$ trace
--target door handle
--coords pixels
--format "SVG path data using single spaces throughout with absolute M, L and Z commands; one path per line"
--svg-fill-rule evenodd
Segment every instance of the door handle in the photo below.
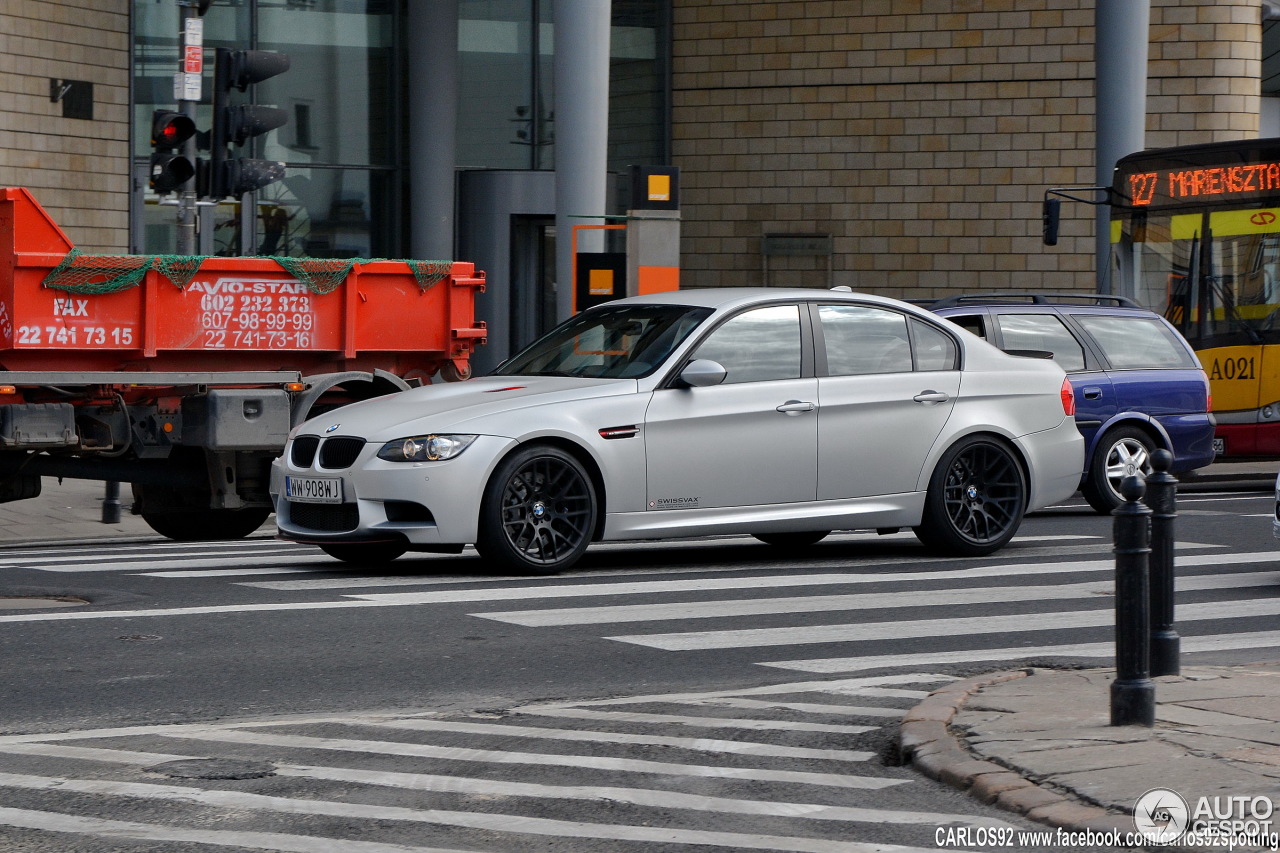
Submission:
M 930 390 L 926 390 L 913 397 L 914 401 L 927 404 L 946 402 L 950 398 L 945 392 L 941 392 Z
M 807 412 L 813 411 L 816 407 L 815 403 L 795 400 L 790 400 L 783 404 L 776 407 L 776 411 L 792 416 Z
M 1103 394 L 1101 387 L 1090 386 L 1083 389 L 1082 388 L 1085 399 L 1100 399 Z

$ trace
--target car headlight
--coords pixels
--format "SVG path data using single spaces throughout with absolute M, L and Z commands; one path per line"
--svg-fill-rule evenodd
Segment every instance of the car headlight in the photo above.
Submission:
M 386 443 L 379 451 L 377 455 L 381 459 L 397 462 L 441 461 L 457 457 L 479 437 L 475 435 L 437 435 L 433 434 L 397 439 Z

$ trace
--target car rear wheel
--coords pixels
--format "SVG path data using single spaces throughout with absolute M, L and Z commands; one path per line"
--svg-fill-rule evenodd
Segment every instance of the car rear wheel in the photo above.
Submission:
M 346 563 L 369 565 L 381 565 L 393 561 L 407 551 L 407 546 L 399 542 L 370 542 L 366 543 L 336 543 L 319 545 L 320 549 L 329 556 Z
M 476 546 L 483 557 L 510 571 L 521 574 L 551 574 L 572 566 L 584 553 L 592 538 L 598 513 L 596 493 L 591 478 L 580 462 L 568 453 L 550 446 L 535 446 L 517 452 L 502 462 L 487 484 L 481 509 L 479 534 Z
M 808 532 L 789 532 L 752 534 L 760 541 L 775 547 L 800 548 L 811 546 L 829 535 L 830 531 L 810 531 Z
M 1027 506 L 1027 483 L 1021 467 L 1013 452 L 1003 441 L 989 436 L 970 436 L 956 443 L 945 453 L 931 476 L 921 525 L 913 529 L 919 539 L 931 548 L 957 556 L 983 556 L 997 551 L 1011 540 L 1019 527 Z
M 1137 475 L 1144 478 L 1151 473 L 1151 455 L 1156 448 L 1155 442 L 1148 433 L 1138 427 L 1127 426 L 1110 429 L 1100 440 L 1090 461 L 1087 475 L 1080 491 L 1091 506 L 1099 513 L 1109 514 L 1125 501 L 1119 491 L 1121 482 L 1128 476 Z

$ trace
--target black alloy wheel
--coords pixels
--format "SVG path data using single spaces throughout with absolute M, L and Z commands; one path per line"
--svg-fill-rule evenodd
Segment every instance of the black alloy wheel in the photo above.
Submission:
M 983 556 L 997 551 L 1011 540 L 1019 527 L 1027 506 L 1027 484 L 1021 466 L 1007 445 L 993 436 L 971 436 L 953 445 L 944 455 L 931 478 L 921 525 L 915 529 L 916 535 L 928 546 L 956 556 Z
M 571 454 L 550 446 L 536 446 L 514 453 L 500 465 L 487 485 L 480 518 L 480 533 L 476 546 L 483 556 L 509 570 L 522 574 L 549 574 L 568 568 L 583 555 L 593 536 L 598 511 L 595 489 L 587 471 Z

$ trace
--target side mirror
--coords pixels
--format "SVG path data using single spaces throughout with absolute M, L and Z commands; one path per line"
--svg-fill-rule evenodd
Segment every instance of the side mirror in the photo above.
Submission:
M 705 359 L 695 359 L 685 366 L 679 375 L 680 381 L 689 387 L 705 387 L 717 385 L 723 382 L 728 374 L 725 367 L 717 362 Z

